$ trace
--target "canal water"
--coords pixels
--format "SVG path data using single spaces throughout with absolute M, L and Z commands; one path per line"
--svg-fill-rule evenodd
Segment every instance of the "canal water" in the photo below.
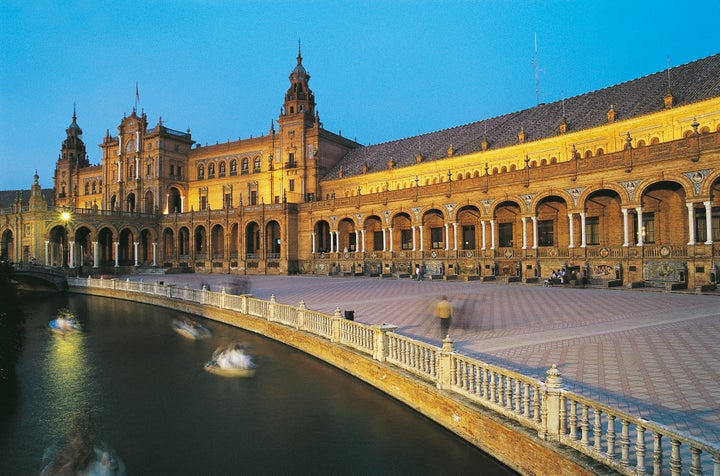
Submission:
M 71 294 L 28 298 L 25 347 L 18 368 L 18 386 L 0 401 L 0 475 L 38 475 L 44 450 L 67 436 L 73 421 L 80 417 L 90 426 L 96 438 L 115 450 L 126 466 L 128 475 L 342 475 L 349 474 L 442 475 L 465 474 L 503 475 L 516 474 L 461 439 L 398 402 L 341 371 L 282 344 L 217 322 L 202 321 L 214 334 L 208 341 L 189 341 L 174 333 L 170 324 L 179 313 L 145 304 Z M 216 347 L 236 340 L 246 344 L 259 366 L 256 377 L 248 379 L 229 379 L 204 372 L 203 367 Z M 81 335 L 62 337 L 51 333 L 46 324 L 61 307 L 67 307 L 77 314 L 85 330 Z

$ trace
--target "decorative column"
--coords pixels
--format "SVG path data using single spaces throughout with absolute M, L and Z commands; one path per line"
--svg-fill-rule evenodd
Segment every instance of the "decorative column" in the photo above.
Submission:
M 413 224 L 413 226 L 411 226 L 412 232 L 412 251 L 415 252 L 416 250 L 416 228 Z
M 491 244 L 491 250 L 495 250 L 495 220 L 491 218 L 490 222 Z
M 420 250 L 421 252 L 424 251 L 424 225 L 420 225 L 419 227 L 420 237 Z
M 629 245 L 629 228 L 628 213 L 628 209 L 626 208 L 622 208 L 621 211 L 623 215 L 623 236 L 624 238 L 623 247 L 628 247 Z
M 135 179 L 138 180 L 139 178 L 139 170 L 140 166 L 139 161 L 140 160 L 139 157 L 136 157 L 135 160 L 136 164 L 135 165 Z
M 311 252 L 314 254 L 316 251 L 316 234 L 317 233 L 313 232 L 311 234 Z
M 580 212 L 581 224 L 581 248 L 586 248 L 587 246 L 586 225 L 586 212 L 582 211 L 584 212 Z
M 134 244 L 134 265 L 135 267 L 139 266 L 138 257 L 138 252 L 139 242 L 136 241 L 132 244 Z
M 93 241 L 95 242 L 92 242 L 93 246 L 93 268 L 99 268 L 100 264 L 100 255 L 99 244 L 97 241 Z
M 540 431 L 541 438 L 557 441 L 560 436 L 560 429 L 562 428 L 560 415 L 562 407 L 561 396 L 562 398 L 562 377 L 555 363 L 551 368 L 546 373 L 545 385 L 546 389 L 546 395 L 543 401 L 543 406 L 542 410 L 543 416 L 544 426 Z
M 449 228 L 448 223 L 444 223 L 445 243 L 445 251 L 449 251 Z
M 45 242 L 45 266 L 49 266 L 50 262 L 49 245 L 50 242 L 47 239 Z
M 636 207 L 637 219 L 637 227 L 638 241 L 637 246 L 643 246 L 644 244 L 643 228 L 642 226 L 643 222 L 642 217 L 642 207 Z
M 157 242 L 153 242 L 153 267 L 157 267 Z
M 481 250 L 485 250 L 486 248 L 486 222 L 485 220 L 481 220 L 480 225 L 481 223 L 481 241 L 482 239 L 481 246 Z
M 184 196 L 182 195 L 180 196 L 181 204 L 180 209 L 180 213 L 183 213 L 185 211 L 184 200 Z
M 387 245 L 386 247 L 387 239 L 387 232 L 386 234 L 387 229 L 382 227 L 381 232 L 382 230 L 383 247 L 382 251 L 385 252 L 387 251 Z
M 522 249 L 527 249 L 527 217 L 523 216 L 522 218 L 521 216 L 522 230 Z
M 688 233 L 689 239 L 687 245 L 696 245 L 695 228 L 695 218 L 694 203 L 685 203 L 688 211 Z
M 75 268 L 75 258 L 74 254 L 75 248 L 75 243 L 76 242 L 73 241 L 69 242 L 68 252 L 69 258 L 69 265 L 68 263 L 69 268 Z
M 389 228 L 388 229 L 389 246 L 389 250 L 392 254 L 393 250 L 393 228 L 391 227 Z
M 119 267 L 119 247 L 120 243 L 117 241 L 114 242 L 115 259 L 115 263 L 114 265 L 116 268 Z
M 361 231 L 362 241 L 361 239 L 362 245 L 362 249 L 360 250 L 364 253 L 366 251 L 365 244 L 365 230 L 364 227 Z
M 568 247 L 570 248 L 574 248 L 574 226 L 573 213 L 568 213 L 569 235 L 569 243 Z
M 457 222 L 453 222 L 453 231 L 454 245 L 453 250 L 456 251 L 458 250 L 458 246 L 457 231 L 458 224 Z
M 539 245 L 538 244 L 538 221 L 537 216 L 531 216 L 533 231 L 533 249 L 537 249 Z
M 705 244 L 712 245 L 713 241 L 712 230 L 712 202 L 710 201 L 703 202 L 705 207 L 706 223 L 706 236 L 707 236 Z

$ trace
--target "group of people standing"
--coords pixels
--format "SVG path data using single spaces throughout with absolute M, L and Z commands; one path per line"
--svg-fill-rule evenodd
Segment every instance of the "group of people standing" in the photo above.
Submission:
M 561 268 L 556 271 L 554 269 L 552 272 L 549 279 L 550 284 L 567 284 L 574 280 L 577 285 L 585 286 L 585 279 L 582 270 L 579 268 L 567 272 L 565 268 Z

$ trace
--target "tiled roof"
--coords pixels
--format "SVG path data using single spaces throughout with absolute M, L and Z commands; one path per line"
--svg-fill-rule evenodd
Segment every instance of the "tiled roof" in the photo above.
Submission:
M 15 203 L 18 193 L 20 193 L 22 197 L 22 204 L 27 205 L 32 190 L 27 190 L 12 190 L 0 191 L 0 208 L 10 208 Z M 53 200 L 53 189 L 42 189 L 42 193 L 48 204 L 51 204 Z
M 353 149 L 326 174 L 325 179 L 329 180 L 338 178 L 340 169 L 345 177 L 361 174 L 363 166 L 367 165 L 370 172 L 388 169 L 388 160 L 393 159 L 395 168 L 416 164 L 416 154 L 421 153 L 425 162 L 448 158 L 448 148 L 453 147 L 455 156 L 481 151 L 483 138 L 487 138 L 490 150 L 518 144 L 518 132 L 525 131 L 527 142 L 559 135 L 560 126 L 563 116 L 563 100 L 447 129 L 384 143 Z M 608 123 L 607 114 L 612 104 L 617 120 L 628 119 L 664 110 L 664 98 L 668 92 L 668 71 L 666 70 L 610 87 L 569 98 L 564 100 L 565 118 L 570 132 L 599 126 Z M 720 96 L 720 54 L 669 69 L 670 91 L 674 97 L 674 106 L 680 106 Z

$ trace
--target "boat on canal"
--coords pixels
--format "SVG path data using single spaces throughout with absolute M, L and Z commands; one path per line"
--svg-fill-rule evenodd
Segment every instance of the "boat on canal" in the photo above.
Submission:
M 216 349 L 211 360 L 206 363 L 204 367 L 208 372 L 225 377 L 244 378 L 253 377 L 256 372 L 256 365 L 250 355 L 240 343 L 232 343 L 230 345 Z

